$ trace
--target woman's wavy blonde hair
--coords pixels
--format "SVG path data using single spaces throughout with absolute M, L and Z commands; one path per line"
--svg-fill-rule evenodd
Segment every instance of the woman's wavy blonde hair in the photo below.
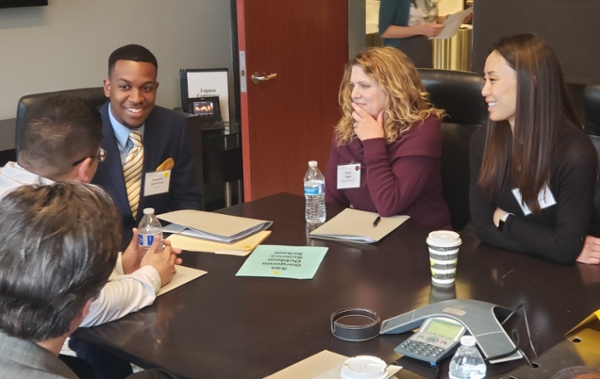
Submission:
M 346 66 L 343 80 L 341 84 L 338 99 L 343 112 L 343 116 L 335 127 L 337 145 L 350 144 L 355 138 L 353 113 L 350 82 L 352 67 L 357 66 L 363 69 L 364 73 L 379 85 L 386 95 L 384 110 L 384 136 L 388 144 L 396 140 L 399 134 L 401 135 L 410 129 L 413 123 L 424 120 L 433 114 L 442 119 L 445 111 L 434 108 L 429 101 L 429 94 L 425 91 L 415 67 L 406 55 L 396 48 L 390 47 L 376 47 L 367 49 L 354 57 Z

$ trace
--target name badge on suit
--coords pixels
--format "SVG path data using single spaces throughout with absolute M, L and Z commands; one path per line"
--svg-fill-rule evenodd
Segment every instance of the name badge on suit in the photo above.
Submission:
M 166 193 L 170 192 L 169 191 L 170 179 L 171 175 L 171 171 L 174 166 L 174 161 L 172 158 L 168 158 L 161 164 L 157 168 L 155 172 L 150 172 L 146 173 L 145 177 L 144 186 L 144 196 L 148 196 Z

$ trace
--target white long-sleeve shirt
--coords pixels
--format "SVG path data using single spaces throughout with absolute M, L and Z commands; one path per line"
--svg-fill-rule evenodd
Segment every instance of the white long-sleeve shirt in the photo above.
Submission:
M 127 275 L 124 274 L 121 260 L 121 254 L 119 254 L 117 264 L 110 277 L 108 282 L 101 291 L 97 299 L 92 302 L 89 312 L 80 325 L 80 327 L 89 327 L 109 322 L 123 317 L 128 314 L 152 304 L 156 298 L 156 294 L 161 287 L 161 283 L 159 275 L 155 268 L 151 266 L 144 266 L 132 273 Z
M 107 284 L 102 289 L 97 299 L 92 302 L 89 313 L 84 319 L 80 326 L 87 327 L 98 325 L 119 319 L 130 313 L 152 304 L 161 286 L 160 276 L 155 268 L 151 266 L 145 266 L 128 275 L 124 274 L 120 252 L 116 264 Z M 39 176 L 26 170 L 14 162 L 8 162 L 0 171 L 0 199 L 13 190 L 24 185 L 38 184 L 47 185 L 52 184 L 53 181 Z

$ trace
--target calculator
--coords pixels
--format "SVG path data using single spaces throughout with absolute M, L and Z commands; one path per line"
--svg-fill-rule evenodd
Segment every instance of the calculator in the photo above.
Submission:
M 464 325 L 452 319 L 444 317 L 435 317 L 427 319 L 416 333 L 403 342 L 394 349 L 396 352 L 415 359 L 423 360 L 431 363 L 435 363 L 452 353 L 459 343 L 461 336 L 465 333 L 466 329 Z

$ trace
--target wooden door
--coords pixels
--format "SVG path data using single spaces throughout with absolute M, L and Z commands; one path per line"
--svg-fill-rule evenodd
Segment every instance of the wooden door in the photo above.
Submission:
M 244 194 L 247 201 L 284 191 L 299 194 L 303 192 L 302 178 L 307 169 L 308 160 L 317 160 L 323 172 L 328 160 L 333 128 L 341 115 L 337 99 L 337 94 L 348 55 L 348 0 L 237 0 L 238 34 L 239 51 L 245 56 L 246 92 L 242 81 L 241 106 L 244 183 Z M 255 72 L 262 75 L 277 73 L 277 78 L 254 84 L 251 77 Z M 241 60 L 240 71 L 245 69 Z

